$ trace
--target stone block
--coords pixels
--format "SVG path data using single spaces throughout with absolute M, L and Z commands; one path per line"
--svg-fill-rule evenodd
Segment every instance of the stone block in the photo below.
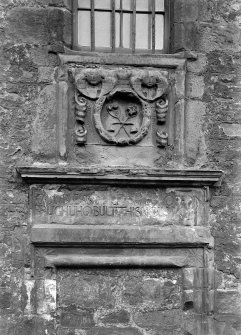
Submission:
M 183 271 L 183 288 L 186 290 L 192 289 L 194 285 L 194 277 L 195 269 L 193 268 L 184 268 Z
M 187 127 L 186 132 L 186 146 L 187 154 L 189 158 L 194 160 L 194 161 L 198 158 L 197 155 L 205 156 L 205 150 L 205 146 L 202 145 L 203 128 L 203 124 L 206 111 L 206 105 L 204 102 L 196 100 L 191 100 L 186 102 L 186 123 Z M 205 163 L 205 157 L 203 162 Z
M 185 21 L 194 21 L 198 19 L 199 17 L 199 0 L 186 0 L 184 1 L 185 5 Z
M 105 324 L 125 324 L 129 323 L 130 319 L 130 316 L 128 311 L 124 310 L 120 310 L 118 311 L 114 311 L 102 317 L 100 317 L 101 322 Z
M 9 327 L 7 335 L 39 335 L 48 334 L 53 335 L 54 333 L 54 324 L 52 320 L 47 320 L 43 318 L 39 317 L 30 317 L 28 318 L 23 318 L 21 321 L 17 322 L 13 322 L 11 326 Z
M 182 322 L 182 314 L 180 310 L 169 310 L 167 311 L 150 311 L 136 313 L 134 316 L 134 320 L 137 326 L 138 326 L 147 330 L 157 330 L 160 332 L 167 330 L 169 330 L 169 332 L 172 332 L 176 330 L 180 330 Z
M 47 45 L 59 41 L 65 43 L 66 45 L 70 45 L 71 37 L 70 33 L 71 29 L 71 15 L 69 12 L 62 9 L 54 8 L 49 9 L 47 8 L 15 7 L 8 12 L 8 25 L 6 29 L 6 33 L 9 38 L 13 41 L 32 44 L 37 45 Z
M 239 335 L 241 332 L 241 320 L 240 316 L 235 315 L 215 314 L 215 318 L 213 324 L 213 333 L 216 335 L 216 334 L 221 335 Z
M 183 45 L 183 49 L 188 50 L 197 51 L 197 43 L 199 39 L 199 24 L 196 22 L 191 21 L 189 22 L 185 22 L 184 27 L 185 33 L 185 37 Z
M 48 85 L 41 91 L 37 100 L 36 99 L 37 113 L 33 126 L 32 151 L 36 156 L 50 158 L 54 159 L 56 154 L 56 126 L 57 122 L 56 107 L 56 85 Z
M 187 97 L 192 98 L 202 99 L 204 92 L 205 87 L 204 78 L 203 76 L 197 76 L 193 74 L 189 74 L 186 78 L 186 89 Z
M 215 300 L 215 312 L 221 314 L 221 313 L 228 314 L 241 315 L 241 295 L 239 291 L 237 290 L 220 290 L 220 289 L 216 291 Z
M 36 307 L 36 313 L 40 315 L 49 315 L 54 312 L 55 312 L 56 308 L 56 280 L 46 279 L 44 280 L 37 280 L 35 284 L 36 290 L 36 295 L 33 300 L 35 301 Z
M 185 28 L 183 23 L 176 23 L 174 24 L 173 33 L 173 52 L 177 52 L 182 50 L 186 48 L 184 48 L 185 34 Z
M 12 294 L 10 290 L 11 289 L 5 289 L 1 288 L 0 297 L 0 308 L 1 310 L 5 310 L 9 308 L 11 306 Z
M 40 66 L 38 68 L 38 82 L 45 83 L 50 83 L 54 81 L 54 71 L 52 67 Z
M 204 302 L 204 306 L 203 310 L 208 313 L 209 313 L 209 314 L 214 312 L 215 310 L 214 302 L 215 300 L 215 292 L 216 291 L 212 290 L 207 289 L 206 292 Z
M 206 70 L 208 64 L 208 60 L 206 55 L 204 54 L 199 53 L 196 61 L 188 61 L 187 64 L 187 71 L 190 72 L 198 74 L 203 74 Z
M 79 310 L 67 311 L 69 312 L 63 311 L 61 314 L 60 318 L 60 322 L 61 326 L 69 328 L 84 329 L 88 329 L 94 326 L 95 326 L 93 311 L 89 310 L 85 309 L 87 310 Z
M 220 126 L 225 134 L 227 136 L 232 138 L 233 137 L 241 137 L 241 124 L 222 123 Z
M 194 305 L 194 309 L 195 313 L 200 314 L 202 314 L 204 310 L 203 292 L 203 290 L 201 289 L 197 289 L 199 290 L 194 290 L 194 300 L 193 298 Z
M 175 23 L 182 22 L 184 21 L 185 15 L 185 0 L 177 0 L 175 1 L 174 2 L 174 11 L 173 9 L 174 15 L 174 21 Z
M 87 331 L 87 335 L 140 335 L 142 334 L 139 329 L 132 327 L 127 327 L 123 328 L 113 327 L 107 328 L 103 327 L 99 327 L 97 328 L 93 328 Z
M 194 305 L 194 291 L 192 290 L 184 290 L 183 293 L 183 310 L 185 311 L 189 311 L 187 310 L 193 309 Z
M 72 9 L 72 0 L 48 0 L 48 2 L 49 6 L 62 7 L 64 7 L 71 11 Z

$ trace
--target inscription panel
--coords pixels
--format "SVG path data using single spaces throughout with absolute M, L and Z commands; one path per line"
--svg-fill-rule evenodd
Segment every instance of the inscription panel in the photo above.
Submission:
M 162 226 L 173 225 L 184 225 L 188 226 L 205 225 L 207 209 L 204 199 L 204 193 L 202 190 L 162 189 L 157 189 L 121 188 L 97 186 L 94 190 L 92 186 L 33 186 L 31 196 L 33 223 L 51 224 L 52 223 L 75 224 L 91 224 L 108 225 L 112 224 L 117 225 L 129 224 L 146 225 L 158 225 Z

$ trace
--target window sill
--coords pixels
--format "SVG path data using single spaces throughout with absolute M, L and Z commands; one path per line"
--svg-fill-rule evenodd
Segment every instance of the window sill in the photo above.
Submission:
M 91 64 L 110 65 L 115 65 L 138 66 L 143 67 L 147 66 L 149 67 L 164 68 L 162 67 L 177 69 L 185 69 L 186 60 L 193 61 L 197 59 L 197 54 L 190 52 L 182 52 L 174 54 L 135 54 L 113 53 L 90 52 L 86 52 L 71 50 L 66 48 L 64 54 L 59 54 L 60 61 L 62 65 L 70 63 L 79 63 L 91 65 Z

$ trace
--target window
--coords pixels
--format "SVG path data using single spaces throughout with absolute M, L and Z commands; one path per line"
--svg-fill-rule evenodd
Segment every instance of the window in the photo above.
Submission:
M 170 7 L 171 0 L 73 0 L 74 34 L 74 49 L 85 51 L 123 52 L 142 53 L 161 53 L 168 52 L 169 43 Z

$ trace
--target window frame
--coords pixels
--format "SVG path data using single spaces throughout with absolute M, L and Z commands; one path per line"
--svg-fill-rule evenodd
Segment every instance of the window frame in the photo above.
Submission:
M 115 53 L 132 54 L 138 55 L 139 54 L 157 54 L 155 55 L 162 54 L 166 54 L 170 53 L 171 47 L 171 34 L 172 30 L 171 27 L 173 20 L 173 0 L 164 0 L 164 22 L 163 43 L 164 45 L 162 50 L 157 50 L 153 48 L 151 49 L 136 49 L 132 44 L 132 48 L 121 48 L 115 47 L 114 43 L 115 37 L 115 30 L 112 30 L 113 24 L 113 20 L 111 30 L 112 47 L 95 47 L 93 42 L 95 33 L 92 26 L 90 27 L 91 31 L 91 46 L 89 47 L 82 46 L 78 44 L 78 0 L 72 0 L 73 27 L 73 38 L 72 49 L 74 50 L 88 53 L 91 52 Z M 134 3 L 139 0 L 132 0 Z M 93 9 L 91 14 L 93 16 Z M 112 0 L 112 3 L 116 0 Z

